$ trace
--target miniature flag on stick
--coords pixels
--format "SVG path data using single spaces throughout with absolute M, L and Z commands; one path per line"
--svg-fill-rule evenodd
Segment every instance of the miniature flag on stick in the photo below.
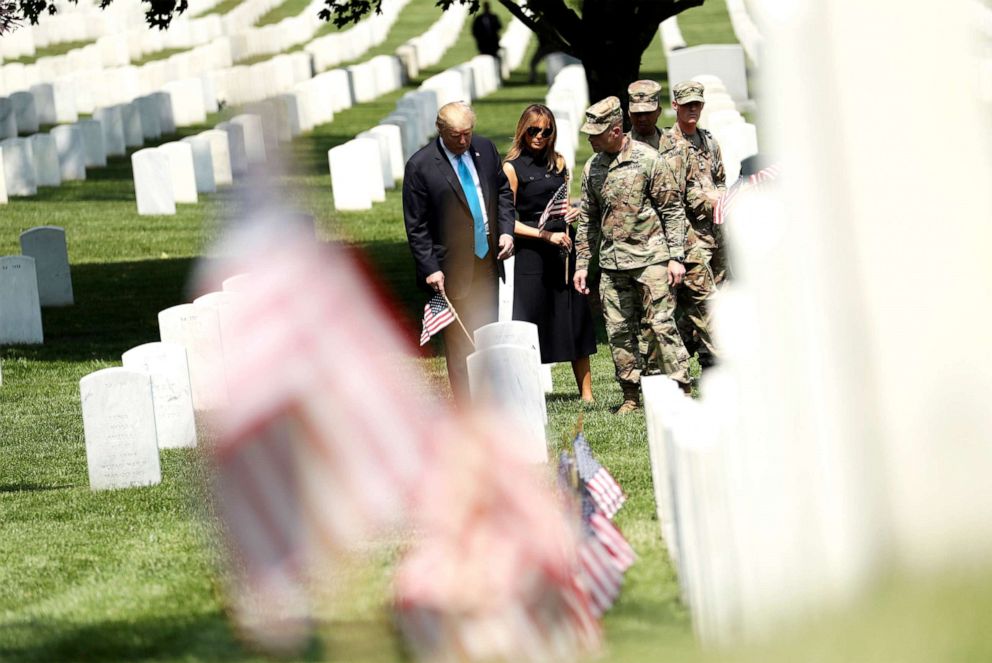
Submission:
M 773 164 L 745 178 L 742 174 L 738 179 L 720 198 L 714 207 L 714 223 L 718 225 L 725 222 L 735 205 L 738 195 L 744 191 L 756 191 L 760 192 L 765 184 L 774 180 L 780 175 L 780 169 L 777 164 Z
M 543 229 L 547 222 L 556 218 L 564 216 L 568 210 L 568 184 L 566 180 L 554 194 L 539 218 L 538 227 L 539 230 Z
M 593 456 L 587 440 L 581 432 L 575 438 L 573 446 L 579 477 L 584 484 L 596 505 L 608 519 L 612 519 L 625 502 L 626 496 L 619 485 L 606 468 L 599 464 Z
M 420 346 L 425 345 L 430 339 L 434 335 L 450 324 L 455 321 L 455 316 L 447 300 L 443 294 L 439 293 L 435 293 L 427 303 L 424 308 L 423 328 L 420 340 Z

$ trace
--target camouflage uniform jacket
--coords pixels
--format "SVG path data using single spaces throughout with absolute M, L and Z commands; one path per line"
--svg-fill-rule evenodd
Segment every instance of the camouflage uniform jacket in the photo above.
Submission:
M 657 151 L 642 143 L 632 140 L 628 136 L 624 148 L 617 154 L 597 153 L 586 162 L 582 178 L 582 196 L 575 243 L 577 253 L 576 270 L 587 270 L 594 251 L 598 251 L 600 268 L 614 270 L 636 269 L 684 256 L 685 235 L 688 227 L 678 185 L 671 168 Z
M 690 225 L 687 261 L 692 262 L 694 249 L 715 249 L 719 244 L 718 233 L 713 224 L 713 206 L 706 193 L 715 191 L 724 192 L 726 188 L 726 178 L 719 144 L 709 131 L 699 128 L 696 132 L 702 140 L 701 148 L 684 135 L 677 124 L 663 134 L 659 149 L 665 156 L 673 150 L 684 155 L 685 171 L 676 174 L 677 179 L 683 184 L 685 213 Z

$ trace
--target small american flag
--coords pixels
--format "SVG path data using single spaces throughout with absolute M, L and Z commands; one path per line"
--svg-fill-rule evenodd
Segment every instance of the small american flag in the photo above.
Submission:
M 564 216 L 568 210 L 568 183 L 566 180 L 554 194 L 539 218 L 538 227 L 539 230 L 543 229 L 547 222 L 556 218 Z
M 584 519 L 588 525 L 589 531 L 605 548 L 617 570 L 622 574 L 627 571 L 636 559 L 636 554 L 617 526 L 592 504 L 590 499 L 583 502 L 589 504 L 589 509 L 584 505 L 583 511 Z
M 425 345 L 431 337 L 453 322 L 455 317 L 445 297 L 440 293 L 435 293 L 427 303 L 424 308 L 423 328 L 420 340 L 420 346 Z
M 619 485 L 606 468 L 599 464 L 593 456 L 588 443 L 583 434 L 579 433 L 574 440 L 573 445 L 579 477 L 588 490 L 591 497 L 597 506 L 607 518 L 612 519 L 625 502 L 626 496 Z
M 738 179 L 720 198 L 714 208 L 714 223 L 719 225 L 725 222 L 736 203 L 737 196 L 743 191 L 761 191 L 765 184 L 774 180 L 780 175 L 780 169 L 777 164 L 773 164 L 745 178 L 742 174 Z

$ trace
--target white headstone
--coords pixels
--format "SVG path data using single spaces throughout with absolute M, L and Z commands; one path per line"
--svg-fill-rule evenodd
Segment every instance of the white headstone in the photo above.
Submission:
M 50 83 L 40 83 L 31 86 L 30 91 L 34 99 L 35 108 L 37 115 L 37 120 L 39 124 L 51 125 L 57 123 L 54 85 Z
M 8 200 L 6 185 L 6 178 L 4 172 L 3 151 L 1 146 L 0 149 L 0 204 L 6 204 Z
M 517 345 L 531 349 L 535 354 L 538 365 L 544 391 L 550 393 L 553 389 L 550 365 L 541 364 L 541 357 L 539 335 L 537 325 L 529 322 L 512 320 L 512 316 L 511 319 L 485 325 L 474 332 L 474 337 L 476 349 L 480 349 L 503 344 Z M 513 265 L 507 265 L 508 278 Z
M 170 159 L 166 152 L 157 148 L 146 148 L 132 153 L 131 158 L 137 204 L 139 215 L 174 215 L 176 211 Z
M 16 115 L 12 102 L 6 97 L 0 96 L 0 139 L 10 138 L 14 138 L 18 135 Z
M 122 355 L 123 368 L 144 372 L 151 376 L 155 418 L 159 448 L 172 448 L 195 447 L 197 443 L 195 420 L 186 350 L 183 346 L 175 343 L 151 342 L 132 348 Z
M 530 444 L 524 445 L 528 452 L 528 459 L 538 463 L 547 461 L 547 446 L 545 432 L 545 401 L 538 368 L 538 360 L 531 349 L 515 345 L 495 345 L 477 351 L 467 357 L 467 362 L 470 390 L 474 402 L 493 406 L 500 409 L 506 416 L 515 418 L 521 426 L 530 436 Z
M 405 161 L 403 151 L 402 137 L 400 127 L 395 124 L 381 124 L 370 129 L 369 132 L 377 137 L 384 137 L 386 142 L 386 151 L 388 155 L 392 179 L 395 180 L 402 180 L 404 172 Z
M 172 113 L 176 127 L 182 127 L 205 123 L 206 119 L 206 111 L 202 84 L 199 78 L 188 78 L 169 82 L 163 88 L 171 97 Z
M 236 274 L 226 279 L 222 283 L 222 289 L 226 292 L 243 292 L 247 291 L 251 279 L 251 275 L 246 273 L 241 274 Z
M 231 161 L 231 171 L 233 177 L 240 177 L 248 173 L 248 159 L 245 140 L 245 131 L 243 125 L 230 122 L 221 122 L 214 128 L 227 132 L 229 153 Z
M 231 119 L 230 123 L 240 126 L 243 131 L 246 155 L 248 164 L 266 163 L 266 155 L 265 139 L 261 117 L 253 114 L 242 114 Z
M 198 202 L 196 177 L 192 146 L 188 143 L 180 142 L 171 142 L 160 145 L 158 149 L 168 157 L 169 164 L 167 173 L 171 179 L 175 203 L 194 203 Z
M 86 180 L 86 158 L 81 127 L 75 124 L 55 126 L 51 132 L 56 148 L 61 178 L 63 180 Z
M 151 95 L 157 102 L 159 113 L 161 132 L 163 136 L 171 135 L 176 132 L 176 125 L 172 103 L 172 98 L 169 92 L 163 91 L 159 91 Z
M 34 259 L 28 256 L 2 256 L 0 260 L 0 345 L 11 344 L 43 344 L 42 322 L 35 265 Z
M 669 89 L 680 82 L 695 78 L 699 74 L 715 75 L 722 81 L 727 91 L 736 102 L 748 101 L 748 92 L 744 49 L 738 44 L 718 44 L 694 46 L 674 51 L 668 54 L 668 69 Z
M 65 306 L 74 304 L 72 284 L 65 232 L 64 228 L 52 226 L 34 227 L 20 234 L 21 254 L 34 258 L 35 262 L 39 299 L 41 306 Z
M 120 104 L 125 145 L 128 147 L 141 147 L 144 143 L 144 131 L 142 126 L 141 115 L 139 105 L 135 102 Z
M 158 316 L 161 340 L 180 344 L 186 347 L 194 408 L 198 410 L 209 410 L 224 406 L 227 401 L 224 371 L 222 342 L 218 312 L 215 308 L 196 304 L 183 304 L 161 311 Z
M 8 196 L 34 196 L 37 192 L 37 187 L 34 164 L 30 144 L 26 139 L 16 138 L 10 138 L 0 142 L 0 150 L 2 150 L 6 191 Z
M 61 182 L 61 172 L 55 140 L 48 134 L 37 133 L 26 138 L 30 144 L 35 173 L 35 179 L 37 186 L 59 186 Z
M 39 123 L 35 105 L 34 97 L 30 92 L 24 91 L 21 91 L 12 93 L 9 97 L 13 105 L 15 114 L 18 132 L 21 134 L 29 134 L 36 133 L 39 129 Z
M 191 145 L 194 165 L 196 188 L 198 193 L 216 192 L 216 187 L 210 141 L 201 135 L 184 137 L 181 141 Z
M 98 120 L 88 119 L 84 119 L 77 123 L 81 132 L 85 158 L 85 163 L 87 167 L 102 167 L 107 165 L 107 156 L 104 135 L 102 125 Z
M 105 152 L 109 156 L 118 156 L 126 154 L 126 147 L 124 138 L 123 123 L 120 106 L 114 106 L 95 109 L 92 117 L 100 122 L 103 130 Z
M 140 122 L 144 138 L 158 139 L 162 136 L 161 121 L 159 109 L 159 100 L 152 95 L 146 95 L 135 99 L 133 103 L 137 106 L 140 117 Z
M 90 487 L 94 490 L 99 490 L 154 485 L 161 481 L 151 377 L 146 373 L 116 367 L 99 370 L 80 379 L 80 391 Z
M 212 156 L 214 180 L 217 186 L 228 186 L 233 184 L 232 166 L 227 132 L 215 129 L 202 132 L 198 135 L 209 140 Z
M 355 159 L 358 158 L 358 150 L 352 140 L 332 148 L 328 152 L 328 159 L 331 178 L 333 201 L 335 210 L 366 210 L 372 208 L 372 198 L 368 183 L 361 168 L 356 167 Z M 376 153 L 378 148 L 376 143 Z

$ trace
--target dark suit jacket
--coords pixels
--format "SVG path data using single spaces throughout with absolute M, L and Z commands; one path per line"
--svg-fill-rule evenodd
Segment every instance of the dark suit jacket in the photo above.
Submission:
M 408 240 L 415 263 L 418 285 L 427 290 L 425 278 L 440 269 L 445 275 L 445 289 L 450 297 L 459 298 L 466 294 L 471 285 L 474 268 L 474 221 L 458 177 L 442 148 L 439 139 L 435 139 L 412 156 L 406 164 L 403 186 L 403 209 Z M 468 152 L 473 160 L 478 174 L 488 221 L 490 250 L 485 259 L 496 261 L 498 237 L 502 234 L 513 235 L 515 217 L 511 189 L 502 169 L 498 153 L 492 141 L 474 135 Z

